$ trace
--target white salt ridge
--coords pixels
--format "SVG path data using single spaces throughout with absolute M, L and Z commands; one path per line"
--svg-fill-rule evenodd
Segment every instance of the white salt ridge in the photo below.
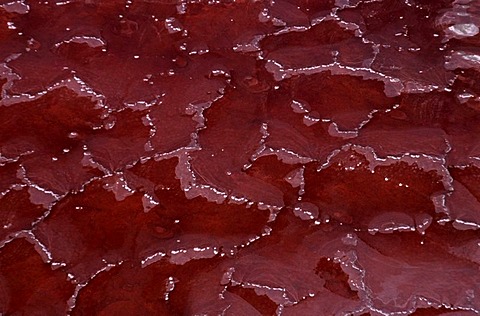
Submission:
M 447 29 L 451 34 L 451 36 L 456 38 L 471 37 L 476 35 L 480 32 L 478 26 L 472 23 L 464 23 L 462 24 L 456 24 L 451 26 Z
M 274 149 L 266 146 L 265 150 L 260 153 L 256 158 L 259 158 L 265 156 L 272 155 L 272 154 L 277 156 L 280 161 L 287 164 L 305 164 L 314 161 L 314 159 L 309 157 L 302 156 L 289 149 L 283 148 Z
M 358 136 L 358 130 L 351 130 L 343 131 L 339 129 L 337 123 L 333 122 L 329 125 L 328 131 L 329 135 L 336 137 L 340 137 L 345 139 L 349 139 L 354 138 Z
M 206 247 L 195 247 L 186 249 L 182 248 L 175 250 L 171 250 L 169 253 L 169 262 L 176 265 L 182 265 L 186 263 L 191 260 L 198 259 L 203 259 L 212 258 L 220 252 L 217 247 L 204 246 Z
M 18 1 L 14 1 L 5 3 L 0 5 L 0 7 L 6 11 L 6 12 L 20 14 L 25 14 L 29 13 L 30 9 L 29 5 L 25 3 L 25 0 L 22 0 Z
M 108 263 L 104 261 L 106 265 L 100 269 L 96 271 L 93 275 L 90 276 L 89 280 L 83 283 L 77 283 L 74 292 L 67 302 L 67 315 L 71 315 L 71 313 L 76 306 L 76 302 L 79 294 L 82 288 L 86 287 L 90 282 L 103 272 L 106 272 L 110 270 L 115 267 L 119 266 L 124 263 L 121 261 L 117 263 Z
M 92 36 L 88 36 L 85 35 L 81 36 L 75 36 L 61 42 L 56 43 L 54 46 L 57 48 L 61 46 L 61 45 L 73 43 L 81 44 L 85 44 L 92 48 L 104 47 L 106 44 L 104 40 L 98 37 Z
M 450 8 L 436 18 L 436 23 L 444 28 L 444 42 L 446 42 L 453 38 L 460 39 L 477 35 L 479 33 L 480 17 L 478 14 L 478 2 L 474 0 L 455 0 Z
M 353 67 L 343 65 L 335 61 L 329 64 L 316 65 L 312 66 L 295 68 L 286 68 L 280 63 L 269 58 L 265 66 L 267 71 L 271 72 L 276 81 L 281 81 L 290 77 L 303 74 L 308 75 L 329 71 L 334 75 L 348 75 L 361 77 L 366 80 L 376 80 L 381 81 L 385 84 L 384 92 L 387 97 L 394 97 L 404 93 L 424 93 L 443 89 L 448 85 L 440 85 L 436 83 L 426 84 L 415 82 L 402 82 L 401 79 L 384 74 L 367 67 Z
M 261 138 L 259 142 L 259 145 L 255 152 L 254 152 L 250 158 L 250 161 L 253 162 L 264 155 L 267 150 L 267 148 L 265 144 L 267 139 L 270 135 L 268 131 L 268 124 L 263 122 L 260 128 Z M 246 170 L 251 167 L 252 163 L 248 163 L 242 168 Z
M 480 229 L 480 224 L 474 222 L 466 221 L 458 219 L 455 219 L 452 225 L 458 230 L 475 230 Z
M 196 176 L 191 168 L 189 152 L 184 150 L 179 152 L 178 159 L 179 157 L 179 162 L 176 167 L 175 172 L 178 179 L 180 179 L 181 186 L 187 198 L 192 199 L 198 196 L 204 196 L 208 201 L 215 202 L 219 204 L 223 203 L 227 199 L 228 195 L 227 193 L 208 185 L 202 185 L 196 183 Z
M 451 55 L 446 56 L 445 60 L 445 68 L 448 70 L 462 69 L 467 69 L 471 68 L 476 70 L 480 70 L 480 50 L 476 49 L 472 49 L 471 51 L 462 51 L 464 50 L 452 51 Z
M 115 199 L 118 201 L 122 201 L 126 198 L 134 194 L 135 190 L 129 186 L 123 174 L 119 172 L 105 178 L 105 183 L 103 186 L 103 188 L 115 194 Z
M 420 234 L 424 235 L 426 230 L 428 229 L 431 224 L 433 220 L 432 216 L 428 214 L 424 213 L 420 213 L 422 214 L 418 214 L 414 217 L 416 229 Z
M 181 23 L 177 19 L 173 17 L 168 17 L 170 18 L 165 19 L 165 28 L 167 29 L 168 33 L 172 34 L 180 32 L 183 30 L 183 27 Z
M 197 101 L 189 103 L 185 110 L 186 115 L 191 115 L 193 120 L 197 122 L 197 126 L 196 127 L 197 131 L 201 129 L 205 128 L 205 118 L 203 114 L 203 113 L 206 109 L 210 108 L 213 103 L 214 102 L 222 97 L 223 96 L 219 96 L 216 100 L 210 101 Z
M 142 201 L 143 209 L 145 213 L 149 212 L 150 210 L 160 204 L 160 203 L 157 198 L 147 193 L 143 193 L 145 194 L 142 197 Z
M 2 98 L 0 101 L 0 105 L 9 106 L 19 103 L 32 101 L 41 98 L 49 92 L 61 88 L 66 88 L 74 92 L 81 97 L 88 97 L 91 101 L 95 103 L 95 108 L 106 108 L 105 103 L 104 105 L 105 98 L 102 94 L 98 93 L 88 86 L 85 82 L 72 72 L 72 76 L 69 78 L 63 79 L 49 86 L 45 90 L 32 94 L 23 93 L 21 94 L 14 94 L 10 95 L 7 91 L 12 87 L 14 81 L 22 78 L 5 64 L 0 64 L 0 77 L 7 79 L 7 83 L 4 85 L 4 89 L 2 92 Z
M 319 214 L 319 209 L 315 204 L 308 202 L 299 202 L 294 205 L 293 210 L 294 215 L 298 217 L 303 220 L 314 220 L 318 218 Z
M 247 53 L 256 52 L 261 50 L 260 45 L 260 41 L 265 38 L 265 35 L 255 35 L 254 37 L 250 39 L 250 41 L 245 43 L 243 42 L 238 43 L 234 45 L 233 50 L 234 51 L 240 53 Z
M 56 202 L 60 200 L 60 196 L 56 194 L 52 191 L 45 189 L 37 185 L 33 184 L 29 184 L 28 192 L 30 197 L 30 201 L 34 204 L 37 205 L 41 205 L 46 209 L 50 209 L 52 205 Z
M 411 216 L 404 213 L 398 212 L 384 212 L 371 220 L 368 227 L 368 232 L 372 234 L 381 233 L 392 233 L 396 231 L 402 232 L 407 231 L 405 232 L 415 231 L 415 225 L 414 220 Z
M 160 251 L 148 256 L 141 260 L 141 264 L 142 268 L 144 268 L 160 260 L 165 257 L 166 257 L 166 253 Z

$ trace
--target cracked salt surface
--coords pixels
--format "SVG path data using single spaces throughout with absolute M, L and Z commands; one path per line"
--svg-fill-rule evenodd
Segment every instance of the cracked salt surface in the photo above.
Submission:
M 0 74 L 0 244 L 0 314 L 92 315 L 96 314 L 195 315 L 384 315 L 480 313 L 478 285 L 480 210 L 479 91 L 479 46 L 480 8 L 475 1 L 430 2 L 406 1 L 251 1 L 169 2 L 129 1 L 121 3 L 27 2 L 20 0 L 1 3 L 2 35 Z

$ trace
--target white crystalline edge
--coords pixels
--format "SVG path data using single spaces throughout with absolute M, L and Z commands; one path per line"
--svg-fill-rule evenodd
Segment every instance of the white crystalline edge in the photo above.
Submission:
M 348 275 L 349 279 L 349 284 L 351 288 L 356 290 L 360 299 L 369 307 L 372 306 L 372 302 L 370 294 L 371 290 L 367 286 L 365 282 L 365 272 L 358 263 L 358 257 L 354 250 L 343 252 L 338 250 L 335 254 L 333 259 L 335 263 L 340 263 L 342 270 Z M 357 280 L 358 282 L 353 281 Z
M 253 162 L 260 157 L 265 152 L 266 148 L 265 143 L 270 134 L 269 135 L 268 128 L 268 123 L 264 122 L 262 124 L 260 129 L 261 137 L 258 147 L 251 156 L 250 158 L 250 162 L 244 165 L 243 170 L 247 170 L 248 169 L 252 166 L 252 162 Z
M 222 249 L 220 253 L 219 251 L 221 257 L 223 257 L 227 255 L 229 255 L 233 256 L 236 252 L 239 249 L 244 248 L 259 240 L 263 237 L 269 236 L 271 234 L 272 230 L 271 226 L 265 225 L 262 230 L 262 234 L 254 236 L 249 238 L 248 241 L 242 243 L 237 245 L 234 245 L 232 249 L 228 251 L 227 249 Z
M 55 2 L 55 5 L 60 6 L 66 5 L 72 3 L 73 3 L 74 0 L 65 0 L 67 1 Z
M 294 188 L 298 187 L 297 200 L 299 201 L 301 200 L 301 196 L 305 193 L 305 179 L 304 177 L 305 165 L 302 165 L 300 168 L 296 169 L 287 175 L 284 179 L 287 182 Z
M 261 51 L 260 46 L 260 41 L 264 39 L 267 35 L 255 35 L 251 40 L 249 43 L 238 43 L 234 45 L 233 50 L 233 51 L 237 52 L 246 53 Z
M 198 132 L 206 127 L 205 124 L 206 120 L 204 116 L 204 111 L 211 107 L 212 104 L 223 98 L 224 94 L 222 93 L 216 97 L 212 100 L 198 103 L 192 102 L 187 105 L 184 112 L 188 115 L 193 115 L 192 119 L 197 122 L 197 126 L 195 128 L 194 136 L 193 137 L 198 138 Z M 221 70 L 220 69 L 216 75 L 225 75 L 227 79 L 230 74 Z
M 160 260 L 166 256 L 166 253 L 162 252 L 157 252 L 141 260 L 141 264 L 142 268 L 144 268 L 151 264 L 152 264 Z
M 386 158 L 382 158 L 378 157 L 374 149 L 368 146 L 363 146 L 350 144 L 346 144 L 339 149 L 333 150 L 324 163 L 320 165 L 317 171 L 328 168 L 332 164 L 331 160 L 342 151 L 353 150 L 365 156 L 369 163 L 369 168 L 372 173 L 377 166 L 387 166 L 399 162 L 404 162 L 410 165 L 416 164 L 421 169 L 425 171 L 436 171 L 441 177 L 445 191 L 446 192 L 440 195 L 432 195 L 431 199 L 436 209 L 437 213 L 444 213 L 449 216 L 449 211 L 445 203 L 446 199 L 453 191 L 453 179 L 446 165 L 445 157 L 440 157 L 423 154 L 415 154 L 407 153 L 397 156 L 388 155 Z M 447 152 L 450 150 L 448 146 Z
M 349 276 L 349 284 L 351 288 L 356 290 L 360 299 L 364 302 L 364 306 L 361 306 L 359 310 L 353 312 L 354 315 L 359 315 L 365 313 L 365 311 L 370 311 L 376 314 L 388 316 L 397 315 L 407 315 L 411 313 L 416 309 L 416 304 L 410 300 L 409 303 L 414 307 L 406 311 L 398 312 L 384 311 L 376 307 L 373 300 L 373 292 L 367 285 L 365 280 L 366 272 L 361 266 L 358 261 L 358 257 L 355 250 L 350 250 L 346 252 L 338 251 L 334 256 L 334 261 L 341 264 L 341 269 Z M 358 280 L 360 282 L 355 282 L 354 280 Z M 418 298 L 414 298 L 415 301 Z
M 104 189 L 111 192 L 115 195 L 115 199 L 118 201 L 122 201 L 129 196 L 133 195 L 136 191 L 136 190 L 130 187 L 129 186 L 124 176 L 124 172 L 115 172 L 110 178 L 115 181 L 112 183 L 105 183 L 103 186 Z
M 357 137 L 360 130 L 364 126 L 371 121 L 376 113 L 386 113 L 390 112 L 395 109 L 396 109 L 401 105 L 396 104 L 389 108 L 383 110 L 373 109 L 368 113 L 366 118 L 362 121 L 352 130 L 340 130 L 336 122 L 335 122 L 330 118 L 325 118 L 321 120 L 331 122 L 328 130 L 330 135 L 340 137 L 347 138 L 352 138 Z
M 173 17 L 170 17 L 165 19 L 165 28 L 167 29 L 168 33 L 172 34 L 175 33 L 180 32 L 184 29 L 183 28 L 180 23 L 177 19 Z
M 274 76 L 275 80 L 280 81 L 288 78 L 294 75 L 302 74 L 309 75 L 326 71 L 330 71 L 335 75 L 345 75 L 358 76 L 367 79 L 378 80 L 384 82 L 385 86 L 384 92 L 387 97 L 394 97 L 399 95 L 402 93 L 425 93 L 440 89 L 441 87 L 435 84 L 422 85 L 418 83 L 413 87 L 407 87 L 402 83 L 400 79 L 381 73 L 370 68 L 346 66 L 335 61 L 329 64 L 318 65 L 306 67 L 292 68 L 284 68 L 282 64 L 274 60 L 268 59 L 265 68 Z
M 46 195 L 47 196 L 51 196 L 52 200 L 52 201 L 47 204 L 41 204 L 44 208 L 50 211 L 52 207 L 64 197 L 67 193 L 63 194 L 64 195 L 58 194 L 56 193 L 51 190 L 46 189 L 35 183 L 30 179 L 27 177 L 25 168 L 22 163 L 18 168 L 17 173 L 17 177 L 19 177 L 22 181 L 24 183 L 30 188 L 28 189 L 34 189 Z M 40 204 L 31 200 L 31 193 L 29 192 L 30 197 L 30 201 L 34 204 L 40 205 Z
M 2 8 L 7 12 L 12 13 L 22 14 L 26 14 L 30 12 L 30 7 L 29 5 L 25 3 L 25 0 L 22 0 L 18 1 L 13 1 L 2 4 L 0 6 Z
M 81 44 L 86 44 L 91 47 L 93 48 L 102 47 L 106 46 L 106 45 L 105 41 L 101 38 L 94 36 L 74 36 L 66 40 L 62 41 L 55 44 L 53 46 L 57 48 L 64 44 L 74 43 Z
M 399 78 L 392 77 L 367 67 L 352 67 L 340 64 L 335 59 L 333 63 L 325 65 L 317 65 L 309 67 L 303 67 L 295 69 L 285 69 L 279 62 L 269 59 L 265 67 L 278 81 L 282 80 L 296 74 L 311 74 L 330 70 L 334 74 L 345 74 L 355 76 L 360 76 L 366 79 L 373 79 L 383 81 L 385 85 L 385 94 L 390 97 L 399 96 L 402 92 L 413 93 L 426 93 L 443 88 L 435 84 L 430 84 L 424 85 L 417 83 L 413 85 L 408 83 L 404 85 Z M 356 37 L 361 38 L 363 42 L 371 44 L 374 52 L 373 58 L 369 62 L 370 67 L 379 52 L 379 45 L 363 37 L 363 32 L 360 26 L 354 23 L 344 21 L 337 15 L 337 11 L 342 8 L 351 7 L 347 2 L 333 8 L 328 15 L 312 20 L 310 26 L 288 26 L 280 30 L 268 35 L 275 36 L 292 32 L 303 32 L 308 31 L 312 27 L 325 21 L 334 21 L 341 27 L 346 30 L 354 30 Z M 263 16 L 268 18 L 264 21 L 260 18 L 261 23 L 271 20 L 267 8 Z M 259 55 L 258 59 L 264 59 L 265 55 Z M 277 68 L 275 72 L 272 68 L 273 64 Z M 469 28 L 474 30 L 474 27 Z
M 260 154 L 255 158 L 258 158 L 274 154 L 279 159 L 284 163 L 289 164 L 298 164 L 296 163 L 304 164 L 315 161 L 315 159 L 309 157 L 303 156 L 302 156 L 291 150 L 284 148 L 276 148 L 266 147 L 266 149 Z
M 460 219 L 456 219 L 453 221 L 455 226 L 455 222 L 456 223 L 460 224 L 460 226 L 466 229 L 473 229 L 475 230 L 480 229 L 480 224 L 474 222 L 466 221 Z
M 418 167 L 426 171 L 441 171 L 440 173 L 445 189 L 450 191 L 454 189 L 452 185 L 453 180 L 446 166 L 445 158 L 426 154 L 419 154 L 405 153 L 397 156 L 393 155 L 388 155 L 384 158 L 379 157 L 373 148 L 369 146 L 365 146 L 354 144 L 346 144 L 339 149 L 335 150 L 327 157 L 327 161 L 320 166 L 319 170 L 327 168 L 331 165 L 331 159 L 343 151 L 353 150 L 365 156 L 369 162 L 369 168 L 372 172 L 378 166 L 387 166 L 399 162 L 405 162 L 410 165 L 417 164 Z
M 384 159 L 378 158 L 374 152 L 372 148 L 367 148 L 367 150 L 371 150 L 372 153 L 375 158 L 376 164 L 377 165 L 387 165 L 389 164 L 388 159 Z M 324 168 L 329 164 L 328 161 L 340 151 L 338 150 L 334 150 L 328 158 L 326 163 L 321 167 Z M 399 159 L 402 160 L 402 158 L 393 156 L 387 158 L 392 159 L 394 160 L 390 163 L 398 161 Z M 178 152 L 172 153 L 169 155 L 173 156 L 177 156 L 178 153 L 183 152 L 181 150 Z M 416 162 L 415 158 L 416 159 L 420 157 L 419 155 L 412 155 L 412 158 L 414 158 L 414 162 Z M 262 126 L 265 131 L 265 137 L 269 135 L 266 131 L 266 126 L 262 125 Z M 247 245 L 251 242 L 258 239 L 258 237 L 245 244 Z M 166 158 L 165 156 L 161 157 L 160 156 L 160 160 Z M 188 151 L 183 151 L 187 155 L 188 157 Z M 432 158 L 432 157 L 425 155 L 424 154 L 425 157 Z M 345 147 L 341 149 L 345 150 Z M 193 172 L 192 174 L 193 178 L 194 178 Z M 354 146 L 357 147 L 361 147 L 359 146 Z
M 104 262 L 106 265 L 98 270 L 90 276 L 89 280 L 83 283 L 79 283 L 73 282 L 71 283 L 76 283 L 76 288 L 75 286 L 74 292 L 67 302 L 67 316 L 70 316 L 72 312 L 76 305 L 76 301 L 78 296 L 81 289 L 88 285 L 88 283 L 98 276 L 100 273 L 108 271 L 114 267 L 120 266 L 124 262 L 123 260 L 116 263 L 107 263 L 105 260 Z M 74 281 L 75 279 L 73 275 L 72 275 L 71 279 Z
M 338 17 L 338 16 L 335 15 L 335 12 L 332 12 L 331 17 L 330 15 L 329 19 L 332 19 L 342 22 Z M 307 29 L 303 28 L 294 29 L 296 28 L 289 30 L 291 31 L 304 31 Z M 351 68 L 354 70 L 356 69 Z
M 126 107 L 130 108 L 135 111 L 142 111 L 159 104 L 161 104 L 161 101 L 159 101 L 159 97 L 158 97 L 151 100 L 138 100 L 134 102 L 129 102 L 125 103 Z
M 416 230 L 416 228 L 412 226 L 401 224 L 397 224 L 394 226 L 383 228 L 368 228 L 368 232 L 373 234 L 378 233 L 384 233 L 401 232 L 408 231 L 412 232 Z
M 7 83 L 4 85 L 4 89 L 2 91 L 2 98 L 0 101 L 0 106 L 10 106 L 18 103 L 36 100 L 47 94 L 49 92 L 64 87 L 74 92 L 78 95 L 90 98 L 95 103 L 97 108 L 104 108 L 106 107 L 104 103 L 105 97 L 101 94 L 95 91 L 76 75 L 72 72 L 70 78 L 63 79 L 50 85 L 46 89 L 35 94 L 28 94 L 26 93 L 10 95 L 6 94 L 6 91 L 12 87 L 14 80 L 19 80 L 20 76 L 13 71 L 6 63 L 1 63 L 0 67 L 3 68 L 0 72 L 0 77 L 7 79 Z M 18 58 L 22 54 L 16 54 L 9 56 L 8 61 Z
M 305 210 L 301 207 L 299 206 L 295 206 L 293 209 L 294 213 L 296 216 L 301 218 L 302 219 L 308 219 L 312 220 L 316 218 L 311 211 Z M 305 217 L 306 216 L 308 217 Z
M 477 10 L 475 1 L 457 1 L 452 2 L 452 7 L 447 10 L 444 10 L 441 14 L 436 17 L 436 24 L 440 26 L 444 29 L 444 38 L 442 42 L 447 42 L 454 38 L 462 38 L 474 36 L 479 32 L 480 17 L 475 13 Z
M 337 1 L 336 6 L 326 15 L 312 20 L 310 26 L 288 26 L 279 31 L 268 35 L 278 35 L 291 32 L 304 32 L 316 25 L 325 21 L 333 20 L 341 27 L 346 30 L 354 30 L 356 37 L 361 38 L 363 42 L 371 44 L 374 52 L 373 57 L 369 62 L 368 67 L 350 67 L 339 64 L 335 59 L 332 64 L 324 65 L 318 65 L 310 67 L 295 69 L 283 69 L 282 65 L 272 60 L 267 61 L 266 69 L 273 74 L 276 80 L 282 80 L 292 75 L 301 73 L 310 74 L 329 70 L 336 74 L 344 74 L 356 76 L 361 76 L 366 79 L 373 79 L 385 82 L 385 94 L 388 96 L 397 96 L 403 92 L 414 93 L 426 93 L 448 87 L 441 87 L 435 84 L 427 84 L 411 83 L 407 82 L 404 86 L 399 78 L 388 76 L 380 72 L 376 72 L 369 68 L 373 63 L 379 52 L 379 45 L 363 37 L 364 30 L 358 25 L 354 23 L 344 21 L 336 14 L 340 9 L 356 7 L 360 1 L 355 5 L 350 5 L 348 0 L 341 2 Z M 266 7 L 263 13 L 259 15 L 259 22 L 267 22 L 272 19 Z M 284 73 L 280 76 L 268 66 L 268 63 L 276 63 L 278 72 Z M 265 55 L 259 55 L 258 59 L 265 60 Z M 414 5 L 406 1 L 407 5 L 412 6 Z
M 385 158 L 379 158 L 372 147 L 365 147 L 358 145 L 347 144 L 342 147 L 331 152 L 324 163 L 321 165 L 320 169 L 324 169 L 330 165 L 330 160 L 342 150 L 352 149 L 359 152 L 367 157 L 371 171 L 374 172 L 375 167 L 379 165 L 386 166 L 401 161 L 408 163 L 409 165 L 416 164 L 422 169 L 426 171 L 433 170 L 440 173 L 444 187 L 448 195 L 453 189 L 452 182 L 453 180 L 448 170 L 445 166 L 446 162 L 444 157 L 440 157 L 423 154 L 415 154 L 407 153 L 396 156 L 390 155 Z M 264 147 L 258 155 L 258 153 L 253 157 L 253 161 L 264 155 L 277 154 L 277 157 L 280 152 L 286 152 L 290 154 L 296 155 L 296 153 L 284 149 L 272 150 L 274 149 Z M 435 203 L 437 211 L 441 212 L 446 207 L 443 207 L 437 203 Z M 447 148 L 445 154 L 449 152 L 451 147 L 446 140 Z M 301 161 L 303 163 L 314 161 L 312 158 L 307 161 Z M 436 196 L 432 196 L 432 201 L 439 198 Z M 369 120 L 374 112 L 376 111 L 372 111 L 369 116 Z M 392 109 L 398 107 L 398 105 L 394 105 Z M 441 196 L 445 199 L 445 194 Z M 391 110 L 390 108 L 385 111 Z M 299 161 L 295 161 L 296 164 Z
M 230 284 L 233 286 L 241 286 L 241 287 L 255 290 L 255 292 L 260 291 L 260 293 L 263 293 L 268 296 L 269 291 L 280 292 L 282 297 L 285 300 L 279 305 L 294 305 L 296 301 L 290 301 L 288 297 L 286 288 L 270 286 L 256 283 L 236 280 L 234 279 L 235 268 L 231 267 L 224 274 L 222 278 L 223 283 L 227 285 Z
M 348 131 L 343 131 L 339 129 L 337 123 L 333 122 L 329 125 L 328 132 L 331 136 L 337 137 L 341 137 L 345 139 L 347 139 L 354 138 L 358 136 L 358 130 Z
M 468 61 L 471 61 L 475 63 L 480 63 L 480 55 L 472 54 L 465 54 L 461 57 L 464 59 Z
M 220 253 L 219 247 L 213 246 L 209 246 L 205 247 L 199 247 L 181 248 L 174 250 L 170 250 L 168 259 L 170 263 L 178 265 L 182 265 L 192 260 L 203 259 L 208 258 L 212 258 Z
M 256 202 L 250 201 L 244 197 L 233 196 L 223 190 L 210 185 L 197 183 L 195 174 L 191 167 L 190 161 L 191 157 L 187 150 L 178 153 L 179 162 L 176 168 L 176 175 L 180 180 L 182 188 L 188 198 L 191 199 L 200 196 L 205 197 L 208 201 L 220 204 L 231 197 L 230 201 L 237 204 L 241 202 L 245 202 L 248 204 Z M 270 205 L 259 200 L 257 203 L 258 208 L 264 210 L 270 210 L 271 214 L 270 218 L 273 220 L 278 212 L 283 207 L 274 205 Z M 268 136 L 268 125 L 264 122 L 259 130 L 262 135 L 260 143 L 260 149 L 262 144 Z
M 477 35 L 479 33 L 479 29 L 478 26 L 472 23 L 464 23 L 462 24 L 456 24 L 449 27 L 448 26 L 448 31 L 449 31 L 456 37 L 469 37 Z

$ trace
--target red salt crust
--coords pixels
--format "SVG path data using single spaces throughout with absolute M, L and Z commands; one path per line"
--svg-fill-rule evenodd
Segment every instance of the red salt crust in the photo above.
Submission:
M 66 276 L 65 272 L 58 270 L 52 271 L 51 267 L 43 262 L 42 259 L 34 249 L 34 245 L 23 239 L 17 239 L 4 246 L 0 262 L 2 270 L 0 303 L 2 304 L 2 312 L 9 315 L 21 314 L 28 315 L 59 315 L 64 314 L 67 310 L 67 302 L 71 294 L 74 290 L 76 286 L 69 282 L 65 282 Z
M 479 289 L 480 239 L 480 85 L 480 7 L 476 1 L 453 0 L 437 1 L 288 0 L 268 1 L 105 1 L 38 2 L 26 1 L 0 1 L 0 314 L 11 315 L 419 315 L 474 315 L 480 313 Z

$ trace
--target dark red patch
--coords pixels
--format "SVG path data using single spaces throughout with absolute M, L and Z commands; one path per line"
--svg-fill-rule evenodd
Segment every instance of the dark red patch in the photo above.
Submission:
M 93 315 L 367 315 L 371 314 L 464 315 L 480 313 L 478 266 L 480 262 L 480 30 L 480 7 L 475 1 L 363 0 L 189 1 L 180 0 L 88 1 L 82 2 L 0 1 L 0 314 Z

